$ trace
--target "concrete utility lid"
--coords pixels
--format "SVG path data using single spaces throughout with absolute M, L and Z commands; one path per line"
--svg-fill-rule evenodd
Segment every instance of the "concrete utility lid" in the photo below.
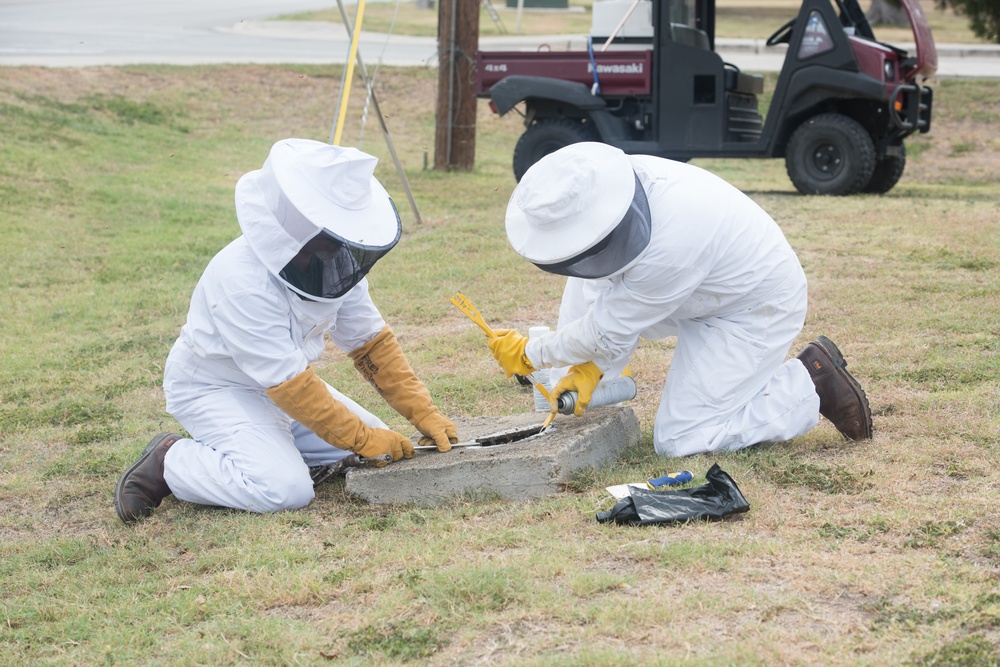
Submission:
M 348 493 L 373 504 L 414 504 L 427 506 L 441 504 L 457 496 L 498 497 L 507 500 L 526 500 L 558 493 L 576 471 L 612 461 L 621 450 L 638 442 L 640 435 L 639 422 L 632 409 L 624 405 L 591 409 L 582 417 L 560 415 L 547 431 L 512 443 L 476 448 L 455 448 L 447 453 L 420 449 L 413 459 L 400 461 L 383 468 L 359 468 L 348 471 L 344 488 Z M 542 422 L 547 414 L 533 412 L 503 417 L 456 420 L 460 442 Z

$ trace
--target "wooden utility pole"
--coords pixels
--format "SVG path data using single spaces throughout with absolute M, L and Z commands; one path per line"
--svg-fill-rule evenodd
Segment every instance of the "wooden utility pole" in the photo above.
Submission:
M 438 0 L 438 42 L 439 66 L 434 167 L 439 170 L 470 170 L 474 167 L 475 149 L 476 113 L 477 103 L 474 87 L 475 67 L 475 53 L 478 48 L 479 26 L 479 7 L 481 0 Z

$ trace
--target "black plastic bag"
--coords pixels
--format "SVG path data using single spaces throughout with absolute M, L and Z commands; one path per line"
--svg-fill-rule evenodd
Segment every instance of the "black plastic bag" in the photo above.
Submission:
M 613 522 L 626 525 L 644 525 L 656 523 L 679 522 L 701 519 L 720 518 L 731 514 L 747 512 L 750 506 L 733 479 L 715 463 L 706 474 L 707 483 L 697 487 L 672 491 L 656 491 L 633 488 L 631 496 L 620 500 L 610 511 L 597 513 L 596 518 L 599 523 Z

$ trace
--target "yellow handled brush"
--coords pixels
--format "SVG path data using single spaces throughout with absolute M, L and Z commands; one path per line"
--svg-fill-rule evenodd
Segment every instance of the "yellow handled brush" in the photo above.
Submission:
M 496 338 L 497 336 L 490 326 L 486 322 L 477 308 L 462 292 L 456 292 L 449 300 L 471 320 L 481 328 L 488 338 Z
M 487 323 L 475 305 L 462 292 L 456 292 L 449 300 L 485 333 L 488 338 L 496 338 L 497 336 L 493 330 Z M 532 373 L 525 376 L 542 395 L 546 400 L 550 400 L 549 392 L 539 380 Z M 556 413 L 551 413 L 544 423 L 542 429 L 545 430 L 550 424 Z

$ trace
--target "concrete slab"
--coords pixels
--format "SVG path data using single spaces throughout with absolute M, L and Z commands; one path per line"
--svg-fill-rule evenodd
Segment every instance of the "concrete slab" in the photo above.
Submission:
M 344 489 L 349 493 L 372 504 L 412 504 L 430 506 L 444 503 L 457 496 L 483 496 L 522 501 L 558 493 L 578 470 L 612 461 L 621 450 L 638 442 L 640 435 L 639 421 L 629 406 L 609 406 L 590 410 L 582 417 L 560 415 L 547 431 L 513 443 L 477 448 L 455 448 L 449 453 L 421 450 L 412 460 L 404 460 L 382 468 L 359 468 L 348 471 Z M 542 423 L 546 413 L 533 412 L 503 417 L 456 420 L 461 442 L 502 431 Z

